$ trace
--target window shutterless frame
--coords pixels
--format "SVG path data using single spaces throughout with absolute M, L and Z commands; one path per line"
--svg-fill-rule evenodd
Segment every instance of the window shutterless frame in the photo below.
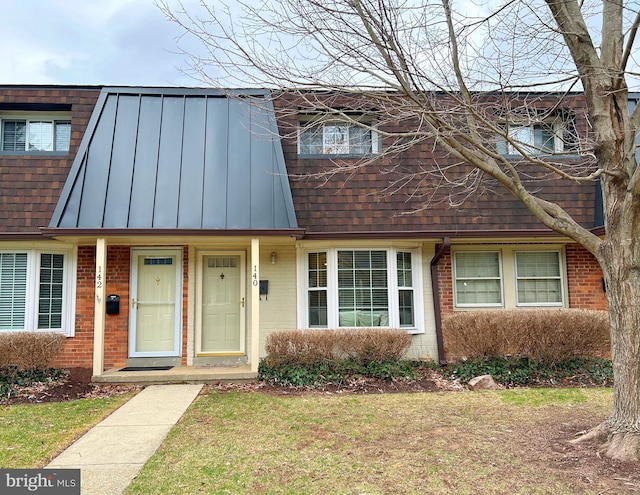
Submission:
M 384 248 L 331 248 L 300 250 L 299 259 L 301 269 L 299 273 L 300 286 L 304 293 L 300 295 L 299 328 L 354 328 L 371 327 L 402 328 L 412 333 L 424 333 L 424 311 L 422 304 L 421 256 L 418 249 Z
M 483 307 L 504 307 L 504 294 L 502 260 L 500 251 L 461 251 L 453 252 L 453 264 L 452 268 L 454 285 L 454 306 L 458 308 Z
M 364 117 L 354 117 L 354 122 L 348 122 L 335 119 L 310 116 L 300 116 L 298 123 L 298 154 L 303 156 L 330 155 L 361 156 L 380 153 L 381 149 L 381 137 L 376 131 L 375 124 Z M 362 122 L 361 126 L 356 122 Z

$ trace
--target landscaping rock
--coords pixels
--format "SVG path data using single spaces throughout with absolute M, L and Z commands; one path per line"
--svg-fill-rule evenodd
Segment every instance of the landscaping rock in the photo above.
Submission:
M 482 390 L 496 390 L 497 388 L 496 382 L 494 380 L 491 375 L 484 375 L 475 377 L 469 381 L 468 385 L 469 389 L 473 391 Z

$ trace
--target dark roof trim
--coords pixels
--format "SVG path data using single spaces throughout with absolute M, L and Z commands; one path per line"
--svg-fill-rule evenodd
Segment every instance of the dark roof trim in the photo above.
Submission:
M 0 232 L 0 241 L 19 240 L 40 240 L 47 239 L 51 237 L 41 232 Z
M 496 238 L 515 237 L 567 237 L 554 231 L 546 229 L 533 229 L 531 230 L 484 230 L 462 231 L 390 231 L 382 232 L 378 231 L 328 232 L 306 233 L 304 237 L 307 240 L 343 240 L 364 239 L 387 239 L 410 238 L 426 238 L 436 240 L 441 240 L 448 237 L 452 239 L 469 238 L 483 238 L 492 237 Z
M 304 229 L 298 229 L 198 229 L 115 229 L 49 228 L 40 228 L 44 236 L 96 236 L 100 237 L 119 236 L 177 236 L 181 237 L 188 236 L 212 236 L 227 237 L 232 236 L 255 237 L 262 237 L 287 236 L 299 239 L 304 236 Z
M 203 88 L 165 87 L 134 87 L 121 86 L 117 87 L 104 87 L 102 92 L 113 94 L 128 95 L 154 95 L 177 96 L 209 96 L 232 97 L 259 97 L 263 98 L 271 95 L 270 90 L 260 89 L 225 89 Z

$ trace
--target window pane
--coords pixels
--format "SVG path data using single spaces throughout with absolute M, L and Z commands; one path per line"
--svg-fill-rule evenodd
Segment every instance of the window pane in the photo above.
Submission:
M 327 327 L 327 292 L 322 290 L 318 291 L 309 291 L 309 327 Z
M 559 252 L 516 252 L 517 277 L 559 277 L 560 273 Z
M 300 133 L 300 154 L 322 154 L 323 150 L 323 134 L 322 125 L 302 130 Z
M 388 287 L 386 251 L 338 251 L 338 284 L 339 326 L 388 326 Z
M 356 126 L 349 126 L 349 152 L 353 154 L 366 154 L 372 152 L 371 130 Z
M 26 296 L 27 268 L 27 253 L 0 253 L 0 330 L 21 330 L 25 328 Z
M 403 252 L 399 252 L 397 255 L 397 278 L 399 287 L 413 287 L 412 278 L 411 253 Z
M 414 311 L 413 294 L 413 290 L 399 290 L 399 321 L 401 327 L 411 327 L 415 325 L 414 320 Z
M 524 304 L 562 303 L 561 282 L 557 279 L 535 279 L 533 280 L 518 280 L 518 302 Z
M 324 147 L 323 152 L 326 154 L 349 154 L 349 126 L 346 124 L 324 124 Z
M 309 288 L 322 287 L 327 287 L 327 272 L 326 253 L 321 252 L 319 253 L 309 253 L 308 258 L 309 268 L 309 272 L 308 274 L 309 278 L 308 282 Z
M 461 278 L 500 277 L 499 257 L 499 253 L 495 252 L 459 252 L 455 254 L 456 268 L 456 277 Z
M 55 151 L 68 151 L 69 149 L 71 128 L 71 122 L 55 122 Z
M 538 153 L 550 153 L 554 152 L 554 142 L 555 136 L 552 129 L 551 125 L 545 124 L 534 126 L 534 144 Z
M 486 304 L 501 304 L 501 293 L 499 280 L 465 280 L 460 281 L 456 284 L 457 304 L 479 305 Z
M 561 304 L 563 300 L 561 279 L 560 252 L 533 252 L 516 252 L 516 261 L 517 296 L 519 304 Z
M 62 325 L 63 288 L 63 279 L 64 255 L 60 254 L 41 254 L 40 259 L 39 293 L 38 310 L 38 329 L 60 329 Z
M 33 151 L 53 151 L 53 123 L 49 121 L 30 121 L 28 125 L 28 131 L 29 137 L 28 150 Z
M 457 252 L 455 256 L 455 275 L 456 305 L 495 305 L 502 304 L 502 297 L 500 271 L 499 252 Z
M 4 120 L 2 128 L 2 151 L 25 151 L 26 135 L 26 121 L 12 121 Z

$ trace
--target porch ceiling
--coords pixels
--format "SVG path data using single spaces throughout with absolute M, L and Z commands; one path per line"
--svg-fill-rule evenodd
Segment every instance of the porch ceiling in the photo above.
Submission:
M 101 94 L 49 226 L 54 229 L 126 229 L 233 230 L 298 229 L 273 107 L 264 91 L 246 91 L 230 94 L 214 90 L 164 88 L 105 88 Z

